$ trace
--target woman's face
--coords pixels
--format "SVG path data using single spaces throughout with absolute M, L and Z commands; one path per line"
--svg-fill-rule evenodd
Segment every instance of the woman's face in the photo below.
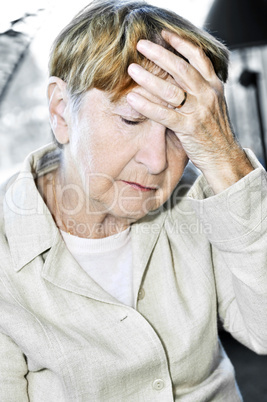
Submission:
M 180 179 L 188 159 L 175 134 L 160 124 L 152 121 L 139 114 L 129 106 L 125 97 L 115 103 L 111 102 L 107 93 L 93 88 L 85 96 L 78 116 L 72 119 L 69 128 L 69 143 L 65 150 L 69 175 L 73 183 L 78 184 L 86 195 L 86 213 L 103 214 L 109 214 L 117 218 L 125 218 L 135 221 L 162 205 L 169 197 Z M 139 87 L 133 90 L 145 94 L 144 90 Z M 144 95 L 151 99 L 152 95 L 147 93 Z

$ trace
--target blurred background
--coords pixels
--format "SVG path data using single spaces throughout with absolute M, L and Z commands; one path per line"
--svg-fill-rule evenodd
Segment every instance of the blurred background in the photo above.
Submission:
M 48 120 L 46 89 L 48 75 L 47 64 L 50 48 L 54 38 L 76 13 L 90 1 L 76 0 L 74 2 L 42 0 L 9 0 L 0 6 L 0 181 L 16 171 L 29 152 L 51 141 L 51 133 Z M 203 27 L 225 42 L 231 50 L 230 76 L 226 88 L 226 96 L 233 128 L 242 146 L 251 148 L 266 168 L 267 108 L 267 0 L 156 0 L 149 3 L 173 10 L 199 27 Z M 267 356 L 258 356 L 233 340 L 229 334 L 221 332 L 222 341 L 235 367 L 238 381 L 245 402 L 267 402 Z

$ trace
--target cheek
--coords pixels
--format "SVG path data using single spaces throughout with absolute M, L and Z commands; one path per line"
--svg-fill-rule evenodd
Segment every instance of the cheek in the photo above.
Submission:
M 128 159 L 122 147 L 120 146 L 117 152 L 114 143 L 106 142 L 103 140 L 99 142 L 99 138 L 95 140 L 82 140 L 77 143 L 77 164 L 80 176 L 87 194 L 91 198 L 101 201 L 107 200 L 110 196 L 115 197 L 117 190 L 116 181 L 121 175 L 121 174 L 128 162 Z
M 83 162 L 90 162 L 89 169 L 97 173 L 111 171 L 118 171 L 122 165 L 127 164 L 127 163 L 131 157 L 133 147 L 129 143 L 129 139 L 118 130 L 111 124 L 98 125 L 87 126 L 85 130 L 80 130 L 75 146 L 77 150 L 77 156 L 83 155 Z
M 101 148 L 94 139 L 93 130 L 90 130 L 90 125 L 84 125 L 84 128 L 79 127 L 76 131 L 72 133 L 70 144 L 71 154 L 76 165 L 81 174 L 84 175 L 88 172 L 98 172 L 98 165 L 101 164 Z

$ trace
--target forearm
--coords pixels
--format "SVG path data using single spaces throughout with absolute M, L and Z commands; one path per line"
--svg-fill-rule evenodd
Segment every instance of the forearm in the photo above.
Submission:
M 203 225 L 208 223 L 211 229 L 208 235 L 209 240 L 212 246 L 212 256 L 220 316 L 224 322 L 225 328 L 231 332 L 237 339 L 259 353 L 267 353 L 267 251 L 266 247 L 267 237 L 267 179 L 265 170 L 257 167 L 256 158 L 251 158 L 251 162 L 255 170 L 220 194 L 213 196 L 210 187 L 202 176 L 189 194 L 196 212 Z

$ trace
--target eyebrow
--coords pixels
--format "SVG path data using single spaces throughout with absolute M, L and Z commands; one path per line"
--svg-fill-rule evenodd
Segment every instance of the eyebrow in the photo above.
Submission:
M 114 111 L 116 111 L 116 108 L 121 108 L 120 114 L 126 113 L 126 115 L 131 114 L 133 118 L 140 119 L 145 119 L 146 117 L 140 113 L 138 112 L 129 105 L 125 99 L 125 102 L 121 101 L 117 102 L 117 104 L 115 104 Z M 126 110 L 123 110 L 124 109 Z

